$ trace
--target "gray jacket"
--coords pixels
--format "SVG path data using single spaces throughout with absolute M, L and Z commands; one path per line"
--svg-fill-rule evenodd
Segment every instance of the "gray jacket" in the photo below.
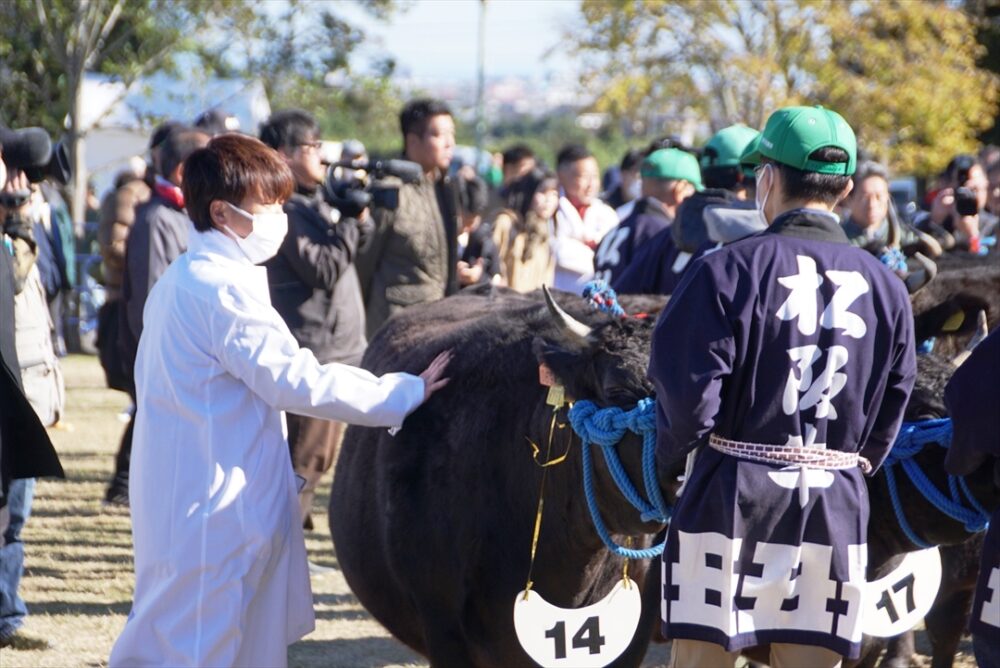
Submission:
M 122 342 L 129 368 L 134 361 L 142 329 L 142 314 L 149 291 L 170 264 L 186 250 L 192 223 L 183 209 L 179 209 L 154 192 L 149 200 L 137 208 L 135 219 L 126 242 L 126 259 L 122 283 L 122 295 L 125 305 L 128 326 L 123 333 L 127 340 Z

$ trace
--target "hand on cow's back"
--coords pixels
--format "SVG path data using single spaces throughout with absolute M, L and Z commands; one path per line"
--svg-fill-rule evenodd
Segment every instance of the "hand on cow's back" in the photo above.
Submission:
M 449 349 L 438 354 L 431 362 L 426 369 L 419 374 L 420 378 L 424 380 L 424 403 L 428 400 L 434 392 L 446 386 L 450 379 L 444 376 L 448 366 L 453 357 L 453 351 Z

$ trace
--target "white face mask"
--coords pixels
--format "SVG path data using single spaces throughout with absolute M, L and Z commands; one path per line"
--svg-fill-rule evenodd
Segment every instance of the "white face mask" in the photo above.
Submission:
M 755 200 L 757 209 L 765 225 L 769 225 L 765 212 L 765 208 L 773 180 L 773 167 L 769 164 L 765 164 L 758 174 L 756 180 L 757 185 L 755 195 Z M 764 179 L 765 173 L 770 177 L 767 190 L 762 192 L 761 185 Z
M 283 212 L 271 212 L 252 214 L 230 203 L 225 202 L 235 211 L 252 220 L 253 229 L 244 239 L 227 226 L 224 227 L 249 260 L 254 264 L 260 264 L 268 260 L 276 255 L 288 231 L 287 215 Z
M 638 199 L 641 195 L 642 191 L 642 183 L 641 178 L 636 178 L 629 186 L 626 190 L 626 194 L 630 200 Z

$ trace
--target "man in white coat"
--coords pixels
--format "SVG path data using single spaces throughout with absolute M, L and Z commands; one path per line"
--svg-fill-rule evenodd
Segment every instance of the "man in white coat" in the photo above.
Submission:
M 136 580 L 132 612 L 110 656 L 110 666 L 286 666 L 288 645 L 314 629 L 312 599 L 294 475 L 289 457 L 283 411 L 367 426 L 401 427 L 405 417 L 448 381 L 442 377 L 451 353 L 443 353 L 418 377 L 403 372 L 376 377 L 361 369 L 338 364 L 320 365 L 311 352 L 300 347 L 270 302 L 265 268 L 256 266 L 276 254 L 288 226 L 281 206 L 294 189 L 293 173 L 275 152 L 257 140 L 243 135 L 220 135 L 185 161 L 184 197 L 194 228 L 187 252 L 169 267 L 148 296 L 135 371 L 138 407 L 130 474 L 133 480 L 131 504 Z
M 594 252 L 603 237 L 620 222 L 614 210 L 598 198 L 600 187 L 600 174 L 596 159 L 585 147 L 577 145 L 570 145 L 563 148 L 557 156 L 557 172 L 560 188 L 559 207 L 554 219 L 551 246 L 556 265 L 554 283 L 555 288 L 580 294 L 585 284 L 594 276 Z

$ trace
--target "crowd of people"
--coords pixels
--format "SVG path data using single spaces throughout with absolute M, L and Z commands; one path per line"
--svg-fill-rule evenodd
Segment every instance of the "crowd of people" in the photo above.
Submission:
M 775 414 L 720 395 L 720 378 L 759 363 L 778 365 L 796 349 L 782 328 L 782 345 L 755 349 L 760 341 L 702 351 L 698 342 L 715 326 L 718 341 L 731 340 L 734 320 L 757 328 L 742 280 L 761 286 L 755 298 L 807 338 L 820 331 L 815 355 L 843 350 L 824 378 L 845 377 L 839 387 L 812 385 L 804 362 L 784 390 L 790 447 L 807 450 L 831 439 L 859 444 L 878 432 L 860 458 L 877 466 L 896 431 L 913 376 L 912 332 L 901 324 L 909 307 L 904 295 L 926 282 L 927 262 L 946 253 L 995 254 L 1000 210 L 1000 150 L 954 156 L 918 206 L 900 210 L 893 201 L 887 168 L 857 158 L 853 132 L 840 117 L 820 109 L 776 113 L 762 133 L 739 124 L 723 128 L 697 150 L 670 136 L 629 152 L 606 174 L 586 146 L 570 144 L 558 151 L 551 170 L 529 145 L 517 144 L 501 152 L 499 180 L 455 160 L 455 119 L 444 102 L 417 98 L 400 112 L 402 157 L 420 168 L 412 180 L 390 175 L 351 186 L 371 194 L 369 205 L 346 211 L 332 195 L 320 126 L 309 113 L 296 109 L 276 111 L 251 138 L 216 111 L 191 124 L 169 121 L 152 132 L 147 159 L 120 173 L 100 204 L 99 237 L 106 300 L 99 313 L 98 350 L 109 386 L 130 394 L 135 408 L 122 437 L 104 502 L 132 507 L 137 577 L 134 610 L 111 658 L 112 665 L 202 661 L 238 665 L 251 657 L 281 663 L 285 645 L 312 627 L 300 531 L 311 528 L 316 486 L 334 464 L 347 423 L 394 427 L 446 382 L 448 351 L 418 378 L 405 373 L 376 378 L 355 368 L 381 325 L 402 309 L 438 300 L 469 286 L 494 285 L 526 293 L 548 286 L 578 294 L 595 278 L 623 293 L 676 295 L 663 320 L 702 313 L 705 330 L 666 329 L 655 342 L 650 375 L 660 391 L 661 456 L 687 456 L 715 430 L 768 444 Z M 16 355 L 5 350 L 4 361 L 43 426 L 57 423 L 63 402 L 58 357 L 63 351 L 50 311 L 72 283 L 72 264 L 60 259 L 69 220 L 57 191 L 49 185 L 32 185 L 13 169 L 3 189 L 30 192 L 28 199 L 0 210 L 4 223 L 4 300 L 13 301 L 13 319 L 0 314 L 5 346 L 16 340 Z M 872 275 L 874 261 L 891 270 L 864 285 L 892 306 L 879 311 L 825 313 L 821 323 L 750 258 L 772 254 L 767 266 L 798 266 L 780 281 L 832 281 Z M 31 509 L 31 476 L 4 474 L 5 528 L 0 587 L 0 641 L 14 636 L 26 613 L 16 589 L 24 558 L 19 533 Z M 719 661 L 745 641 L 675 623 L 677 666 Z M 675 561 L 688 539 L 712 523 L 695 508 L 677 508 L 670 550 Z M 243 441 L 284 449 L 285 433 L 291 466 L 286 476 L 273 450 L 252 465 L 272 469 L 258 479 L 238 478 L 235 471 L 250 462 Z M 841 421 L 830 403 L 848 381 L 854 398 L 885 395 L 881 413 L 850 404 L 865 419 Z M 810 639 L 824 651 L 788 656 L 832 666 L 853 650 L 852 641 Z M 345 141 L 337 178 L 351 180 L 368 167 L 364 147 Z M 726 495 L 703 458 L 688 488 Z M 200 466 L 153 445 L 166 437 L 199 450 Z M 223 591 L 235 579 L 247 589 L 227 604 L 224 597 L 207 605 L 204 592 Z M 835 129 L 807 151 L 788 137 L 813 139 L 817 122 Z M 228 498 L 187 521 L 209 489 Z M 736 460 L 729 440 L 710 454 L 715 465 Z M 288 611 L 278 638 L 268 622 L 276 609 Z M 850 255 L 822 244 L 856 245 L 869 255 Z M 865 321 L 883 328 L 874 344 L 864 338 Z M 834 577 L 850 583 L 849 563 L 836 561 Z M 816 410 L 807 434 L 799 429 L 800 411 Z M 285 506 L 296 508 L 291 524 L 272 515 Z M 33 474 L 53 475 L 59 465 L 47 460 Z M 678 348 L 694 351 L 682 359 L 661 354 Z M 261 539 L 242 554 L 248 532 Z

